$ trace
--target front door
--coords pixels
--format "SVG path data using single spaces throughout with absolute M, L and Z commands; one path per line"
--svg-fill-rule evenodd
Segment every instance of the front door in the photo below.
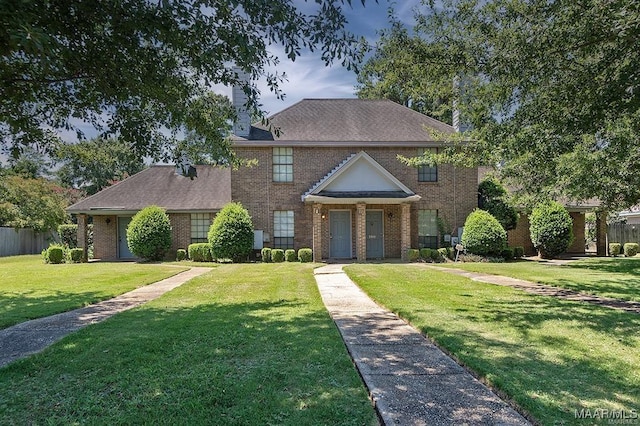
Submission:
M 383 258 L 383 243 L 384 239 L 383 228 L 383 211 L 366 211 L 366 257 L 369 259 L 378 259 Z
M 351 211 L 330 211 L 330 258 L 351 258 Z
M 118 258 L 125 259 L 129 259 L 134 258 L 134 256 L 129 249 L 127 242 L 126 231 L 128 226 L 131 221 L 132 217 L 118 217 Z

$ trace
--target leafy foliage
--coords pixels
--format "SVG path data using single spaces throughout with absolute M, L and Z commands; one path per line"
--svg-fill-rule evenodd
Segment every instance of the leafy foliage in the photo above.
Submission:
M 561 204 L 552 201 L 550 202 L 542 203 L 534 208 L 529 218 L 530 222 L 530 230 L 531 240 L 534 246 L 539 252 L 541 257 L 546 258 L 552 258 L 566 251 L 571 244 L 573 237 L 573 222 L 568 212 Z
M 420 250 L 416 249 L 407 249 L 407 258 L 409 262 L 416 262 L 419 258 L 420 260 Z
M 70 248 L 68 251 L 68 258 L 71 263 L 81 263 L 82 261 L 83 252 L 83 248 Z
M 43 232 L 55 229 L 67 219 L 65 209 L 67 205 L 64 195 L 64 190 L 57 185 L 42 178 L 32 179 L 14 175 L 10 175 L 0 178 L 0 226 L 6 226 L 18 228 L 31 228 L 38 232 Z
M 188 255 L 191 260 L 195 262 L 212 262 L 213 258 L 211 246 L 209 243 L 193 243 L 188 246 Z
M 157 206 L 148 206 L 138 212 L 133 217 L 126 231 L 128 247 L 134 255 L 144 259 L 153 261 L 162 260 L 171 246 L 171 225 L 165 210 Z
M 524 247 L 520 246 L 516 246 L 514 247 L 513 248 L 513 257 L 515 257 L 517 259 L 522 258 L 524 255 Z
M 270 263 L 272 260 L 272 249 L 267 247 L 265 247 L 261 249 L 261 257 L 262 261 L 266 263 Z
M 275 263 L 279 263 L 284 261 L 285 259 L 285 254 L 283 249 L 273 249 L 272 252 L 272 261 Z
M 614 257 L 617 256 L 621 253 L 621 249 L 622 247 L 621 243 L 609 243 L 609 255 Z
M 74 224 L 64 224 L 57 227 L 57 232 L 63 245 L 64 245 L 70 248 L 74 248 L 78 247 L 77 240 L 78 225 Z
M 297 255 L 295 250 L 293 249 L 287 249 L 284 254 L 286 262 L 293 262 L 297 261 Z
M 65 249 L 62 245 L 56 244 L 51 244 L 48 248 L 43 251 L 43 255 L 45 263 L 54 264 L 59 264 L 64 263 L 65 257 Z
M 475 209 L 467 218 L 464 225 L 464 230 L 461 239 L 462 244 L 469 253 L 482 256 L 500 256 L 506 244 L 507 236 L 506 232 L 498 220 L 489 213 L 483 210 Z
M 312 249 L 310 248 L 302 248 L 298 250 L 298 258 L 300 262 L 305 263 L 310 262 L 313 260 L 312 253 Z
M 187 257 L 187 253 L 185 249 L 178 249 L 176 252 L 176 261 L 182 261 L 186 259 Z
M 505 230 L 511 230 L 516 228 L 518 219 L 518 212 L 511 204 L 506 190 L 495 178 L 488 178 L 480 182 L 478 189 L 478 204 L 480 209 L 487 211 L 498 220 Z
M 638 243 L 625 243 L 623 247 L 625 257 L 633 257 L 637 255 L 639 246 Z
M 230 259 L 234 262 L 240 262 L 246 260 L 253 247 L 254 237 L 252 220 L 247 210 L 239 203 L 229 203 L 217 214 L 210 228 L 208 235 L 208 239 L 211 246 L 214 257 L 221 259 Z
M 286 77 L 270 70 L 280 59 L 268 51 L 275 45 L 281 45 L 287 58 L 293 61 L 305 50 L 321 50 L 322 59 L 328 64 L 337 58 L 350 68 L 361 54 L 357 38 L 345 30 L 345 20 L 341 8 L 351 0 L 321 0 L 300 6 L 288 0 L 261 2 L 251 0 L 182 2 L 135 0 L 104 0 L 98 8 L 94 3 L 77 0 L 54 2 L 35 0 L 1 8 L 0 19 L 4 27 L 0 38 L 0 135 L 4 146 L 16 154 L 27 144 L 50 146 L 59 139 L 57 131 L 75 132 L 83 138 L 83 125 L 93 126 L 104 137 L 115 136 L 129 143 L 137 156 L 166 157 L 176 156 L 175 146 L 191 137 L 210 142 L 206 152 L 232 155 L 223 142 L 219 120 L 194 120 L 206 110 L 211 99 L 207 92 L 214 84 L 237 84 L 240 76 L 231 68 L 235 64 L 255 78 L 265 76 L 270 90 L 282 97 L 278 84 Z M 258 90 L 254 84 L 242 83 L 249 98 L 248 109 L 257 110 Z

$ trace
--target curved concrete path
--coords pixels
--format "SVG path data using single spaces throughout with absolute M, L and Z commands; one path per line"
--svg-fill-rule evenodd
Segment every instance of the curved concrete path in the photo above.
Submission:
M 329 265 L 315 270 L 315 276 L 323 301 L 339 329 L 345 343 L 368 389 L 382 422 L 386 425 L 529 425 L 528 421 L 444 353 L 418 331 L 390 312 L 380 307 L 355 285 L 342 270 L 342 265 Z
M 211 270 L 211 268 L 199 267 L 192 268 L 168 278 L 136 289 L 113 298 L 85 307 L 47 317 L 32 320 L 4 329 L 0 331 L 0 368 L 14 361 L 39 352 L 67 335 L 91 324 L 100 322 L 118 313 L 135 307 L 154 299 L 192 279 Z

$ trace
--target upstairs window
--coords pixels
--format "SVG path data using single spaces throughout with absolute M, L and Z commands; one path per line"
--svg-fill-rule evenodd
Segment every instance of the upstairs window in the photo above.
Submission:
M 293 148 L 289 147 L 273 147 L 273 182 L 293 182 Z
M 426 165 L 418 166 L 418 182 L 438 182 L 438 170 L 437 165 L 431 166 Z M 428 148 L 419 150 L 418 155 L 420 156 L 427 152 L 431 152 L 435 154 L 437 153 L 437 148 Z
M 294 211 L 274 211 L 274 232 L 273 230 L 274 239 L 273 244 L 274 248 L 285 249 L 294 249 Z
M 208 233 L 210 226 L 212 222 L 212 213 L 191 213 L 191 243 L 208 242 Z
M 430 248 L 434 249 L 438 248 L 438 235 L 437 214 L 437 210 L 418 210 L 418 244 L 419 248 Z

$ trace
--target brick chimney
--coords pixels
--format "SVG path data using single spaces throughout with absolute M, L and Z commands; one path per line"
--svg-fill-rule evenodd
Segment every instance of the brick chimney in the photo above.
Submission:
M 233 126 L 233 132 L 236 136 L 248 138 L 249 136 L 251 125 L 251 117 L 246 107 L 247 101 L 247 96 L 243 89 L 241 84 L 235 84 L 232 89 L 232 103 L 236 111 L 237 119 Z M 244 82 L 248 83 L 250 81 L 249 76 L 246 72 L 239 67 L 234 67 L 233 71 L 237 73 L 240 82 Z

